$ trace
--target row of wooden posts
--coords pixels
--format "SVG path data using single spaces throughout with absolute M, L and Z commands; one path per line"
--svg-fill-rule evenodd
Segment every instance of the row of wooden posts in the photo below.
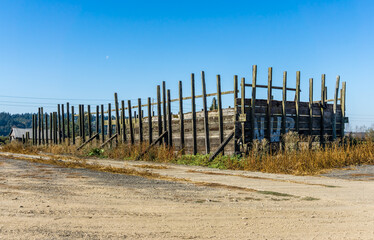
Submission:
M 75 128 L 76 122 L 75 117 L 78 117 L 80 144 L 84 145 L 95 139 L 99 142 L 101 139 L 102 147 L 107 143 L 111 143 L 114 139 L 117 144 L 119 140 L 133 144 L 135 143 L 134 124 L 133 117 L 138 118 L 139 142 L 143 142 L 143 107 L 147 107 L 148 112 L 147 116 L 148 122 L 148 140 L 150 145 L 154 139 L 152 131 L 152 118 L 155 117 L 151 107 L 157 104 L 157 114 L 158 136 L 157 140 L 161 143 L 159 137 L 163 135 L 163 143 L 169 146 L 173 146 L 173 137 L 171 103 L 179 101 L 180 146 L 183 150 L 185 143 L 183 100 L 191 100 L 192 110 L 192 126 L 193 154 L 197 154 L 197 141 L 196 98 L 203 98 L 203 103 L 205 134 L 206 153 L 210 153 L 208 118 L 208 112 L 207 97 L 213 96 L 217 97 L 217 109 L 219 117 L 219 130 L 220 142 L 223 142 L 223 135 L 222 95 L 235 93 L 232 91 L 221 92 L 221 80 L 220 75 L 217 75 L 217 93 L 206 94 L 205 75 L 203 71 L 201 75 L 202 87 L 202 95 L 195 95 L 195 75 L 191 74 L 191 97 L 183 97 L 182 85 L 182 81 L 179 81 L 179 97 L 176 99 L 171 99 L 170 94 L 170 89 L 166 89 L 165 80 L 162 84 L 162 95 L 161 92 L 161 86 L 157 84 L 157 103 L 152 103 L 149 96 L 147 104 L 142 104 L 140 97 L 137 102 L 138 106 L 132 106 L 132 101 L 129 99 L 125 108 L 125 101 L 121 100 L 121 108 L 119 104 L 117 93 L 114 94 L 115 105 L 113 110 L 109 102 L 107 111 L 104 111 L 104 105 L 96 106 L 96 112 L 91 113 L 91 106 L 88 104 L 86 112 L 83 104 L 79 105 L 79 113 L 75 114 L 74 106 L 70 106 L 66 102 L 66 114 L 64 104 L 57 104 L 57 112 L 53 112 L 49 114 L 43 112 L 43 107 L 38 108 L 38 113 L 33 115 L 32 127 L 33 135 L 32 143 L 35 145 L 52 144 L 76 144 L 76 135 Z M 96 115 L 96 130 L 92 126 L 92 114 Z M 115 112 L 115 131 L 113 131 L 112 120 L 112 111 Z M 108 127 L 105 135 L 105 114 L 108 114 Z M 85 120 L 86 116 L 89 120 L 86 132 Z M 133 108 L 138 110 L 138 115 L 132 113 Z M 126 128 L 129 128 L 129 137 L 126 133 Z M 126 109 L 128 113 L 126 117 Z
M 300 71 L 296 75 L 296 88 L 287 88 L 287 71 L 283 75 L 283 87 L 272 86 L 272 67 L 268 71 L 268 85 L 257 85 L 257 68 L 255 64 L 252 69 L 252 84 L 246 83 L 245 78 L 241 79 L 240 95 L 239 99 L 238 76 L 234 75 L 234 90 L 221 92 L 221 75 L 216 76 L 217 92 L 209 94 L 206 93 L 205 74 L 201 73 L 202 95 L 195 95 L 195 75 L 191 73 L 191 96 L 183 98 L 182 87 L 182 81 L 179 81 L 179 97 L 175 99 L 170 99 L 170 90 L 166 88 L 165 82 L 162 83 L 162 95 L 160 85 L 157 86 L 157 98 L 156 103 L 152 103 L 149 96 L 147 104 L 142 104 L 140 97 L 137 102 L 137 106 L 132 106 L 132 101 L 128 99 L 126 107 L 124 99 L 119 103 L 117 93 L 114 94 L 114 110 L 109 102 L 107 111 L 104 111 L 104 105 L 96 106 L 96 112 L 91 112 L 91 106 L 87 105 L 87 112 L 83 104 L 79 105 L 78 114 L 74 112 L 74 106 L 58 104 L 57 111 L 49 114 L 43 112 L 43 107 L 39 108 L 38 113 L 33 115 L 32 128 L 32 141 L 33 145 L 52 144 L 76 144 L 76 135 L 80 136 L 79 149 L 90 142 L 96 139 L 97 143 L 101 143 L 100 148 L 113 141 L 133 144 L 144 141 L 143 124 L 144 115 L 143 107 L 147 107 L 148 135 L 149 144 L 153 146 L 155 142 L 173 146 L 173 129 L 171 106 L 171 102 L 179 102 L 179 142 L 180 149 L 185 149 L 185 127 L 183 101 L 191 99 L 191 110 L 192 118 L 191 125 L 192 149 L 191 154 L 198 153 L 197 139 L 196 98 L 202 98 L 203 106 L 205 153 L 209 155 L 211 151 L 207 97 L 213 96 L 217 98 L 218 126 L 219 146 L 218 150 L 223 150 L 226 144 L 234 137 L 235 153 L 240 151 L 238 141 L 242 137 L 242 144 L 248 143 L 245 139 L 248 135 L 245 124 L 250 124 L 249 136 L 252 142 L 254 138 L 256 111 L 256 102 L 261 100 L 256 98 L 256 88 L 267 88 L 267 103 L 266 107 L 267 131 L 265 138 L 270 139 L 270 135 L 273 97 L 272 90 L 277 89 L 282 90 L 282 134 L 285 133 L 287 98 L 287 91 L 295 91 L 295 106 L 296 110 L 295 123 L 295 131 L 299 133 L 300 77 Z M 321 83 L 321 101 L 313 101 L 313 79 L 309 79 L 309 114 L 310 130 L 309 135 L 313 134 L 312 122 L 313 118 L 313 104 L 318 103 L 321 107 L 321 142 L 324 138 L 324 107 L 329 102 L 333 102 L 334 116 L 333 121 L 333 139 L 336 139 L 336 114 L 339 99 L 342 115 L 341 136 L 344 136 L 345 106 L 346 85 L 344 81 L 338 98 L 340 77 L 337 77 L 334 99 L 327 99 L 327 88 L 325 84 L 325 77 L 323 73 Z M 237 135 L 236 129 L 225 138 L 224 133 L 222 103 L 222 95 L 233 94 L 235 114 L 233 125 L 241 124 L 241 135 Z M 154 117 L 157 117 L 158 136 L 153 136 L 152 125 Z M 134 122 L 138 117 L 138 139 L 135 139 Z M 245 87 L 251 87 L 251 98 L 246 98 Z M 112 112 L 115 112 L 115 131 L 113 131 L 112 120 Z M 108 115 L 107 131 L 105 131 L 105 114 Z M 96 115 L 94 130 L 92 125 L 92 115 Z M 152 111 L 153 105 L 157 105 L 157 116 Z M 76 118 L 78 116 L 78 133 L 75 132 Z M 133 112 L 134 108 L 138 111 L 138 115 Z M 85 121 L 87 117 L 88 123 L 86 127 Z M 30 135 L 25 137 L 29 139 Z
M 300 71 L 296 71 L 296 88 L 291 88 L 287 87 L 287 71 L 283 72 L 283 86 L 279 87 L 272 84 L 273 75 L 272 68 L 268 68 L 268 85 L 261 85 L 257 84 L 257 67 L 255 64 L 252 68 L 252 83 L 246 83 L 245 78 L 241 78 L 241 94 L 240 99 L 238 99 L 238 90 L 237 79 L 234 83 L 234 92 L 235 98 L 241 101 L 235 100 L 234 104 L 237 114 L 236 120 L 241 123 L 241 140 L 245 145 L 247 142 L 251 143 L 255 138 L 255 132 L 256 104 L 256 88 L 262 88 L 267 89 L 266 118 L 267 129 L 265 138 L 270 141 L 271 135 L 271 123 L 270 119 L 273 115 L 272 110 L 273 97 L 272 90 L 275 89 L 282 90 L 282 111 L 281 115 L 282 119 L 281 132 L 282 135 L 286 133 L 286 129 L 287 91 L 295 91 L 295 96 L 294 100 L 295 104 L 295 127 L 294 131 L 298 133 L 300 132 L 299 122 L 300 114 L 299 110 L 300 108 Z M 340 90 L 340 98 L 339 95 L 340 75 L 336 77 L 336 83 L 333 99 L 327 99 L 326 74 L 321 74 L 321 101 L 313 101 L 313 78 L 309 78 L 309 116 L 309 131 L 308 135 L 313 137 L 313 118 L 316 117 L 313 112 L 313 104 L 319 104 L 321 112 L 320 119 L 320 132 L 319 139 L 322 145 L 324 145 L 326 136 L 324 117 L 324 112 L 328 103 L 333 101 L 332 133 L 331 140 L 335 140 L 339 134 L 343 139 L 344 135 L 344 124 L 349 120 L 345 117 L 346 105 L 346 82 L 342 82 L 342 87 Z M 337 118 L 338 106 L 340 107 L 341 113 L 340 132 L 337 131 Z M 251 87 L 252 89 L 250 98 L 246 98 L 245 87 Z M 245 124 L 250 123 L 249 130 L 247 133 Z M 246 141 L 246 136 L 247 137 L 252 140 Z M 340 101 L 340 105 L 338 105 L 338 101 Z

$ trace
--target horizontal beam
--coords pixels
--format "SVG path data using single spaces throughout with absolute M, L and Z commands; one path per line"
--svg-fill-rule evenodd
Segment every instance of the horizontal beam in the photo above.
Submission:
M 266 85 L 256 85 L 256 87 L 261 88 L 266 88 L 267 90 L 268 86 Z M 276 89 L 283 90 L 283 87 L 271 86 L 272 89 Z M 296 88 L 286 88 L 287 91 L 296 91 Z M 245 84 L 245 86 L 252 87 L 252 84 Z M 301 93 L 301 90 L 300 91 Z

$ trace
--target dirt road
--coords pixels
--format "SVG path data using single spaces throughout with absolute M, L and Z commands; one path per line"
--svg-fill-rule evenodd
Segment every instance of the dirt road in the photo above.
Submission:
M 188 179 L 191 183 L 163 181 L 135 176 L 98 172 L 85 169 L 71 169 L 31 162 L 0 157 L 0 239 L 7 239 L 187 239 L 374 239 L 374 180 L 357 181 L 324 177 L 303 177 L 211 169 L 173 165 L 163 169 L 158 169 L 140 162 L 127 162 L 126 167 L 145 169 L 166 176 Z M 123 162 L 105 160 L 99 160 L 101 164 L 124 166 Z M 215 187 L 198 186 L 197 183 L 204 183 Z

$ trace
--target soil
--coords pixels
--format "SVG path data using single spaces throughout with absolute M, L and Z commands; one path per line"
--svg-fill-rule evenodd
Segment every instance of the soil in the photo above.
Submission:
M 137 162 L 126 162 L 125 167 L 150 171 L 164 176 L 180 178 L 175 181 L 166 181 L 141 177 L 79 169 L 64 168 L 52 165 L 12 159 L 3 155 L 0 159 L 0 239 L 203 239 L 374 239 L 374 182 L 371 178 L 349 179 L 339 179 L 340 175 L 335 173 L 330 176 L 297 176 L 211 169 L 206 168 Z M 95 159 L 89 161 L 107 165 L 124 167 L 123 161 Z M 367 168 L 365 174 L 373 174 Z

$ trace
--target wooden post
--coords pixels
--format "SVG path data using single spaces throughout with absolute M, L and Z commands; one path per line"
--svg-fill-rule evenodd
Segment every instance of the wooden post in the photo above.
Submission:
M 286 131 L 286 111 L 287 93 L 287 73 L 286 70 L 283 74 L 283 81 L 282 98 L 282 121 L 281 130 L 282 138 Z
M 39 108 L 38 111 L 38 139 L 37 137 L 38 141 L 38 145 L 41 145 L 41 108 Z
M 191 96 L 192 114 L 192 129 L 193 147 L 193 155 L 196 155 L 197 153 L 197 141 L 196 124 L 196 113 L 195 96 L 195 84 L 194 75 L 192 72 L 191 77 Z
M 297 71 L 296 74 L 296 84 L 295 101 L 296 118 L 295 121 L 295 129 L 298 134 L 299 132 L 299 114 L 300 96 L 300 71 Z
M 168 142 L 169 146 L 173 147 L 172 136 L 172 120 L 171 103 L 170 91 L 168 88 L 167 93 L 167 106 L 168 122 Z
M 108 103 L 108 128 L 107 132 L 108 138 L 111 138 L 112 136 L 112 122 L 111 107 L 111 103 Z
M 121 111 L 122 127 L 122 142 L 125 143 L 126 141 L 126 125 L 125 121 L 126 123 L 125 114 L 125 103 L 123 99 L 121 102 L 122 111 Z
M 320 142 L 322 147 L 324 148 L 325 146 L 324 136 L 325 132 L 324 117 L 325 99 L 326 95 L 325 90 L 326 92 L 325 85 L 325 74 L 322 74 L 321 79 L 321 114 L 321 118 L 320 125 L 321 123 L 320 130 Z
M 35 114 L 32 114 L 32 144 L 35 145 L 35 138 L 36 140 L 35 135 L 36 137 L 35 130 Z
M 85 115 L 84 104 L 82 104 L 82 139 L 84 143 L 86 141 L 85 136 L 86 138 L 85 123 Z
M 41 107 L 41 126 L 42 140 L 42 144 L 45 144 L 45 140 L 44 129 L 44 116 L 43 107 Z
M 245 116 L 243 115 L 246 114 L 245 107 L 245 79 L 246 78 L 242 77 L 241 82 L 241 116 Z M 243 147 L 245 148 L 244 145 L 246 144 L 245 131 L 245 123 L 242 118 L 241 120 L 241 124 L 242 140 Z M 245 151 L 246 151 L 246 149 L 242 149 Z
M 88 122 L 88 133 L 90 139 L 92 136 L 92 122 L 91 109 L 90 105 L 87 106 Z
M 161 109 L 161 98 L 160 89 L 160 85 L 157 85 L 157 111 L 158 117 L 157 115 L 158 119 L 158 136 L 161 136 L 162 132 L 162 118 L 161 114 L 162 116 Z M 161 141 L 159 141 L 160 146 L 161 145 Z
M 271 140 L 271 131 L 272 127 L 271 123 L 272 113 L 272 76 L 272 68 L 271 66 L 268 70 L 268 88 L 267 105 L 267 138 L 270 144 Z
M 70 105 L 69 107 L 69 102 L 67 102 L 66 105 L 67 114 L 66 118 L 67 122 L 67 131 L 68 145 L 70 145 L 70 118 L 69 109 Z
M 345 121 L 346 105 L 346 82 L 342 82 L 342 86 L 341 103 L 342 119 L 341 131 L 342 139 L 343 140 L 344 140 L 345 130 Z
M 81 110 L 81 106 L 79 103 L 78 110 L 78 119 L 79 123 L 78 121 L 79 131 L 79 137 L 82 137 L 82 127 L 81 122 L 82 124 L 81 114 L 82 116 Z
M 96 107 L 96 134 L 97 132 L 96 138 L 96 142 L 99 143 L 100 137 L 99 131 L 100 133 L 99 126 L 99 114 L 100 108 L 98 104 Z
M 252 143 L 255 137 L 255 131 L 256 111 L 255 112 L 256 106 L 256 93 L 257 75 L 257 65 L 253 65 L 252 72 L 252 90 L 251 109 L 251 139 Z
M 75 124 L 74 117 L 75 119 L 74 112 L 74 106 L 71 106 L 71 117 L 72 133 L 72 144 L 75 145 Z
M 114 95 L 115 99 L 115 103 L 116 119 L 116 130 L 117 136 L 120 136 L 121 133 L 120 128 L 120 122 L 119 111 L 119 107 L 118 96 L 116 92 Z M 118 138 L 116 138 L 116 142 L 118 145 Z
M 54 139 L 55 141 L 53 134 L 53 125 L 54 127 L 53 120 L 53 113 L 50 113 L 50 131 L 51 145 L 55 144 L 54 143 Z
M 46 144 L 48 145 L 49 144 L 48 133 L 48 115 L 49 114 L 45 113 L 45 129 L 46 137 L 45 135 Z
M 131 109 L 131 100 L 128 100 L 128 106 L 129 122 L 129 127 L 130 135 L 131 143 L 133 146 L 134 142 L 134 138 L 133 125 Z
M 104 120 L 105 122 L 104 110 L 104 106 L 102 103 L 101 108 L 101 140 L 103 144 L 105 141 L 105 124 Z
M 182 85 L 182 81 L 179 81 L 179 106 L 180 124 L 180 148 L 182 151 L 183 154 L 184 152 L 185 145 L 184 132 L 184 121 L 183 104 L 183 96 Z
M 209 154 L 210 152 L 210 145 L 209 132 L 208 113 L 207 105 L 206 92 L 205 76 L 204 71 L 201 72 L 202 84 L 202 96 L 203 102 L 204 120 L 205 139 L 205 146 L 206 154 Z
M 237 128 L 236 121 L 237 123 L 239 119 L 238 114 L 238 106 L 237 102 L 238 94 L 238 76 L 236 75 L 234 75 L 234 110 L 235 118 L 234 116 L 235 124 L 234 126 L 235 130 L 235 134 L 237 132 L 236 129 Z M 240 153 L 240 149 L 238 144 L 237 143 L 236 138 L 234 141 L 234 152 L 235 154 L 239 154 Z
M 57 114 L 58 120 L 57 118 L 58 125 L 57 125 L 58 127 L 58 131 L 57 129 L 58 133 L 57 135 L 58 139 L 58 144 L 61 144 L 62 139 L 61 132 L 62 127 L 61 124 L 61 106 L 62 105 L 58 104 L 58 114 L 57 112 L 58 116 Z
M 333 139 L 331 140 L 335 141 L 337 136 L 336 127 L 336 121 L 337 115 L 336 117 L 337 111 L 337 106 L 339 90 L 340 78 L 340 76 L 337 76 L 336 81 L 335 93 L 334 97 L 333 112 L 333 121 L 332 125 L 333 133 Z
M 219 135 L 220 143 L 222 144 L 224 140 L 223 120 L 222 106 L 221 91 L 221 82 L 220 75 L 217 75 L 217 99 L 218 111 L 219 129 Z M 222 150 L 222 155 L 224 155 L 224 150 Z
M 143 114 L 141 104 L 141 98 L 138 98 L 138 103 L 139 119 L 139 142 L 142 143 L 143 141 L 143 123 L 142 118 L 143 120 Z
M 167 117 L 166 100 L 166 84 L 164 80 L 162 83 L 162 91 L 163 97 L 162 95 L 163 99 L 162 101 L 163 109 L 163 129 L 167 130 Z M 164 140 L 164 142 L 167 146 L 168 144 L 168 135 L 165 135 Z
M 53 130 L 54 140 L 54 144 L 58 144 L 58 125 L 57 116 L 58 118 L 57 112 L 53 112 Z
M 62 142 L 65 143 L 65 117 L 64 104 L 61 104 L 61 108 L 62 124 Z
M 309 81 L 309 133 L 310 137 L 313 137 L 313 78 L 310 78 Z
M 284 137 L 286 133 L 286 111 L 287 93 L 287 73 L 288 72 L 284 71 L 283 76 L 283 80 L 282 99 L 282 114 L 281 133 L 281 148 L 284 149 L 285 149 L 285 144 Z
M 151 99 L 152 98 L 148 97 L 148 136 L 149 144 L 153 143 L 152 142 L 152 114 L 151 103 Z

